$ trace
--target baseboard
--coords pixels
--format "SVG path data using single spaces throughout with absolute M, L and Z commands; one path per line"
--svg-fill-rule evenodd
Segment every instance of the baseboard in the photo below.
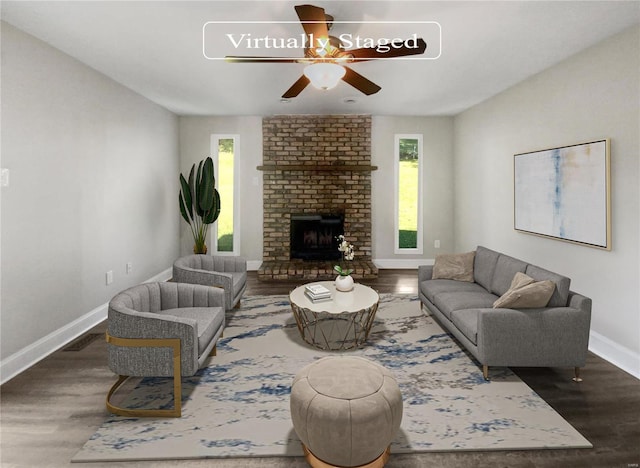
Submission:
M 595 354 L 637 378 L 640 379 L 640 355 L 629 349 L 592 330 L 590 333 L 589 350 Z
M 142 282 L 144 283 L 155 282 L 162 282 L 167 281 L 172 278 L 172 267 L 169 268 L 156 275 L 145 281 Z
M 262 263 L 262 260 L 248 260 L 247 263 L 247 270 L 250 271 L 258 271 Z
M 434 259 L 373 259 L 373 263 L 380 269 L 417 269 L 421 265 L 434 265 Z
M 107 315 L 108 304 L 103 304 L 68 324 L 49 334 L 8 357 L 0 362 L 0 384 L 3 384 L 14 377 L 35 364 L 50 354 L 64 346 L 101 322 L 106 319 Z
M 57 350 L 63 347 L 106 319 L 108 310 L 108 302 L 97 307 L 68 324 L 51 333 L 4 359 L 0 363 L 0 384 L 3 384 L 35 364 Z M 172 269 L 170 268 L 144 282 L 165 281 L 171 278 Z

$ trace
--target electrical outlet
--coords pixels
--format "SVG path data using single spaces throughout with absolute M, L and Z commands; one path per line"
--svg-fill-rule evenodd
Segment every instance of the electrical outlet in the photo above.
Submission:
M 127 262 L 126 265 L 126 273 L 129 274 L 132 272 L 133 268 L 133 263 L 131 262 Z
M 440 247 L 440 240 L 435 240 L 434 243 L 434 248 L 439 249 Z
M 114 271 L 110 270 L 106 272 L 106 285 L 109 285 L 113 283 L 113 272 Z

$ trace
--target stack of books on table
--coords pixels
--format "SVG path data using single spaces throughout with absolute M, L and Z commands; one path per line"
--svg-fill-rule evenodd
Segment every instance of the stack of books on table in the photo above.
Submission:
M 310 284 L 305 286 L 305 295 L 313 302 L 331 301 L 331 291 L 323 285 L 319 284 Z

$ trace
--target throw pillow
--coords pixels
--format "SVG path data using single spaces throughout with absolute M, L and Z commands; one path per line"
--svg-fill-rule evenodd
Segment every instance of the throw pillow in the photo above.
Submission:
M 531 308 L 546 307 L 555 289 L 555 283 L 549 280 L 537 281 L 523 273 L 517 272 L 512 281 L 510 288 L 498 299 L 493 304 L 494 308 Z
M 432 279 L 450 279 L 459 281 L 474 282 L 473 270 L 475 250 L 467 253 L 453 254 L 445 254 L 437 255 L 435 261 L 433 270 Z

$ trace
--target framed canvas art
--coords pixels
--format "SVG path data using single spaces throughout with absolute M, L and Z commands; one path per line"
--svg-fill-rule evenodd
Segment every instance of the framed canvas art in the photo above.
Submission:
M 516 231 L 533 234 L 607 250 L 611 249 L 610 169 L 610 140 L 601 140 L 514 155 L 514 227 Z

